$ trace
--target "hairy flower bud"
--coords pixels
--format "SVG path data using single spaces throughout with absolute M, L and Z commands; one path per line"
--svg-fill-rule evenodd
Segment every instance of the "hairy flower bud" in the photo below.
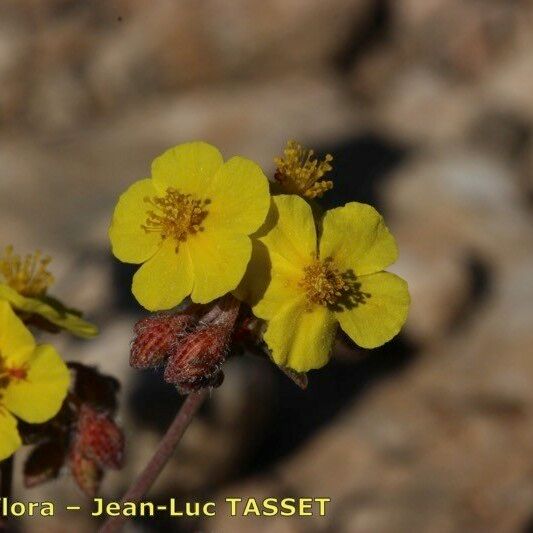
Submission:
M 105 413 L 99 412 L 86 404 L 81 406 L 76 432 L 75 448 L 79 450 L 86 458 L 92 460 L 101 468 L 119 469 L 122 465 L 124 448 L 124 436 L 121 430 L 110 416 Z
M 103 476 L 103 472 L 96 462 L 84 456 L 80 449 L 75 445 L 69 457 L 69 466 L 71 473 L 80 489 L 89 497 L 95 497 L 97 493 Z
M 164 363 L 173 347 L 182 336 L 186 334 L 197 321 L 196 315 L 186 313 L 178 314 L 170 314 L 160 314 L 144 318 L 138 321 L 134 327 L 135 337 L 131 345 L 130 366 L 140 369 L 157 367 Z
M 164 375 L 166 381 L 175 385 L 181 393 L 187 394 L 205 387 L 219 386 L 222 376 L 220 369 L 227 355 L 229 337 L 226 327 L 214 325 L 202 328 L 189 335 L 178 345 L 168 361 Z
M 221 368 L 226 359 L 240 307 L 240 302 L 231 296 L 227 296 L 219 301 L 199 322 L 198 328 L 178 343 L 168 359 L 164 377 L 166 381 L 175 385 L 180 393 L 185 394 L 207 387 L 217 387 L 222 383 L 223 375 Z

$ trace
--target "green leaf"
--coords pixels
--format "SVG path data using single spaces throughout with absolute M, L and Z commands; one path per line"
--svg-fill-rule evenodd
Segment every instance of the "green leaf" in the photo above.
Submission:
M 35 298 L 31 298 L 23 296 L 6 284 L 0 284 L 0 300 L 5 300 L 9 302 L 16 311 L 23 315 L 24 320 L 31 323 L 33 318 L 37 316 L 52 324 L 77 336 L 84 338 L 90 338 L 95 337 L 98 333 L 98 328 L 94 325 L 82 319 L 80 312 L 66 307 L 58 300 L 54 298 L 46 296 Z

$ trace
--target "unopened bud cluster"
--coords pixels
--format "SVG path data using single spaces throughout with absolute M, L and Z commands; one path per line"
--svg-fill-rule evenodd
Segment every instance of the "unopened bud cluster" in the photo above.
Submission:
M 218 387 L 223 380 L 222 366 L 228 354 L 239 311 L 240 302 L 229 296 L 218 301 L 211 309 L 203 313 L 191 309 L 179 312 L 154 315 L 140 320 L 134 327 L 135 338 L 132 343 L 130 359 L 130 365 L 135 368 L 151 368 L 164 366 L 164 380 L 176 386 L 180 393 L 186 394 L 208 387 Z

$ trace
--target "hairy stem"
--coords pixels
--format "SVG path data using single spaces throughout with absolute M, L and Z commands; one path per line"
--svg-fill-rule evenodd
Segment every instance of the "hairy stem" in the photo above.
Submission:
M 128 490 L 122 499 L 122 502 L 138 502 L 145 496 L 152 486 L 173 454 L 176 447 L 196 413 L 208 395 L 208 388 L 201 391 L 189 394 L 187 398 L 177 414 L 167 432 L 159 444 L 152 458 L 144 470 Z M 124 516 L 118 516 L 110 518 L 106 521 L 100 530 L 100 533 L 109 533 L 121 530 L 128 518 Z

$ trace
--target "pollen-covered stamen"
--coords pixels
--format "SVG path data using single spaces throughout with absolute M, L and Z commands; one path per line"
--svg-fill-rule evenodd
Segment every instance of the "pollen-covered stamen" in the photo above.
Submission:
M 173 188 L 168 188 L 165 195 L 161 197 L 147 197 L 143 200 L 153 208 L 147 212 L 147 218 L 145 224 L 141 225 L 142 229 L 148 233 L 156 232 L 161 234 L 162 239 L 173 238 L 179 243 L 185 241 L 190 234 L 196 233 L 202 230 L 202 224 L 208 212 L 206 208 L 210 200 L 203 200 L 195 198 L 190 194 L 184 194 Z
M 279 157 L 274 160 L 277 166 L 275 177 L 288 192 L 311 198 L 321 197 L 325 192 L 333 187 L 332 181 L 323 179 L 326 173 L 332 170 L 331 162 L 334 158 L 329 154 L 321 161 L 315 158 L 313 150 L 307 150 L 295 141 L 289 141 L 284 151 L 284 157 Z
M 350 293 L 351 289 L 350 281 L 336 268 L 330 258 L 323 261 L 317 260 L 304 268 L 304 274 L 299 284 L 305 291 L 309 305 L 314 304 L 329 306 L 338 304 L 339 300 Z
M 36 297 L 44 295 L 49 287 L 55 280 L 47 268 L 52 259 L 48 256 L 43 257 L 40 251 L 27 255 L 24 257 L 13 253 L 13 246 L 7 246 L 2 257 L 0 257 L 0 274 L 4 282 L 23 296 L 32 297 Z

